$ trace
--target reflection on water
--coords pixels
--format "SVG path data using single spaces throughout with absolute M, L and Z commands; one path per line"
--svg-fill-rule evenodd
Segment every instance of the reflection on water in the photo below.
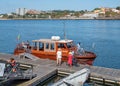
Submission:
M 16 86 L 26 82 L 27 81 L 29 80 L 24 80 L 20 79 L 22 80 L 10 80 L 6 81 L 8 80 L 0 81 L 0 86 Z

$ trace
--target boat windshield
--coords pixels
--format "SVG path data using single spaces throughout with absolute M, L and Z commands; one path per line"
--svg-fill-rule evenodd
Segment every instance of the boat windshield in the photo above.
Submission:
M 73 43 L 72 42 L 68 42 L 67 44 L 66 42 L 67 48 L 69 48 L 73 47 Z

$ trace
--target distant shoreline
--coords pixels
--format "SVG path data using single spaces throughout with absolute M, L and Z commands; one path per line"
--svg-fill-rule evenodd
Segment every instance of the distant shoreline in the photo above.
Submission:
M 120 20 L 120 18 L 108 17 L 101 18 L 103 17 L 99 18 L 50 18 L 52 19 L 46 18 L 16 18 L 10 19 L 4 18 L 0 18 L 0 20 Z

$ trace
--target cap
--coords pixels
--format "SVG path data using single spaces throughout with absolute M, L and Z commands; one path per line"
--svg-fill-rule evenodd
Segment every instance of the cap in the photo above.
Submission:
M 58 48 L 58 50 L 61 50 L 61 48 Z
M 72 54 L 72 52 L 69 52 L 69 54 Z

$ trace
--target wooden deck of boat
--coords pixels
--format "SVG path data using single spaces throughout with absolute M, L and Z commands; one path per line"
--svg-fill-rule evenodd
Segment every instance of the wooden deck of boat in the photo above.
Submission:
M 48 78 L 54 75 L 55 74 L 59 73 L 60 74 L 65 74 L 67 75 L 74 72 L 86 67 L 90 69 L 91 72 L 90 75 L 89 79 L 94 81 L 94 80 L 103 82 L 104 83 L 114 83 L 120 85 L 120 70 L 118 69 L 107 68 L 103 67 L 93 66 L 84 65 L 80 65 L 77 67 L 74 66 L 72 67 L 67 66 L 65 62 L 61 64 L 63 65 L 59 66 L 56 66 L 56 62 L 52 60 L 46 59 L 37 59 L 33 60 L 29 59 L 21 58 L 20 57 L 9 54 L 0 54 L 0 60 L 7 60 L 11 58 L 11 57 L 15 58 L 18 62 L 23 63 L 30 64 L 34 65 L 33 69 L 34 67 L 33 73 L 38 75 L 37 76 L 37 77 L 34 78 L 30 80 L 20 84 L 17 86 L 36 86 L 37 84 L 42 82 Z M 35 58 L 37 57 L 32 57 Z

